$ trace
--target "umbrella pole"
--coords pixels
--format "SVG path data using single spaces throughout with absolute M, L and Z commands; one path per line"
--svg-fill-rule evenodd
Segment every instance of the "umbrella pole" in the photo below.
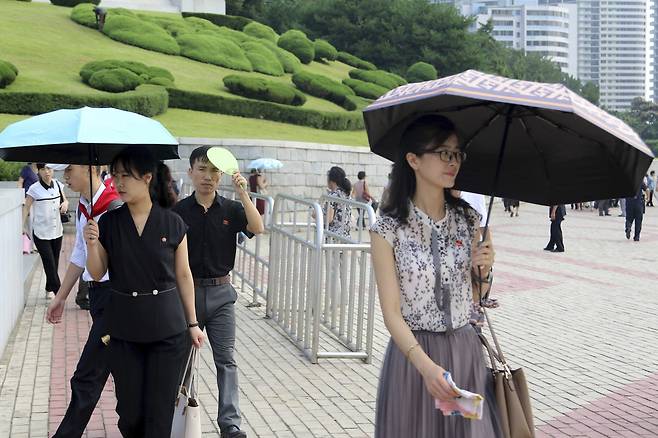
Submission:
M 513 104 L 508 109 L 506 117 L 504 130 L 499 151 L 493 185 L 488 208 L 487 218 L 482 237 L 482 241 L 486 240 L 488 233 L 488 228 L 492 210 L 495 195 L 500 177 L 501 170 L 509 132 L 510 125 L 512 120 L 511 115 L 515 107 Z
M 94 162 L 93 164 L 94 149 L 94 145 L 89 144 L 88 148 L 89 168 L 89 176 L 90 194 L 89 198 L 90 208 L 89 217 L 93 219 L 94 215 L 93 214 L 93 199 L 94 195 L 93 188 L 93 178 L 92 174 L 93 168 Z

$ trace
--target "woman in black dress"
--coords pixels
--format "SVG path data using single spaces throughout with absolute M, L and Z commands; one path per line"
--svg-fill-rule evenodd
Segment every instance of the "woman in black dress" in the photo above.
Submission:
M 94 279 L 100 280 L 108 269 L 112 290 L 106 310 L 110 340 L 110 366 L 115 383 L 119 429 L 124 437 L 169 437 L 177 388 L 191 340 L 198 349 L 205 338 L 196 321 L 193 281 L 189 266 L 185 222 L 168 208 L 175 202 L 169 182 L 165 178 L 167 167 L 153 158 L 147 148 L 133 147 L 124 150 L 112 161 L 111 172 L 115 186 L 124 202 L 123 206 L 102 216 L 98 224 L 90 220 L 85 228 L 85 239 L 88 251 L 87 268 Z

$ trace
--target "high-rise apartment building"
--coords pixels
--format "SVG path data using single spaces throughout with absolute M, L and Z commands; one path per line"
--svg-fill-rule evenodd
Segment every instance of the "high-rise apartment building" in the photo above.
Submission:
M 600 103 L 612 110 L 627 110 L 633 98 L 640 97 L 646 100 L 658 98 L 658 75 L 654 75 L 655 61 L 658 57 L 658 26 L 653 25 L 658 15 L 658 0 L 500 0 L 494 1 L 460 0 L 439 1 L 446 3 L 451 3 L 460 9 L 464 15 L 476 15 L 479 23 L 484 23 L 490 16 L 493 20 L 495 38 L 510 47 L 544 55 L 558 64 L 566 72 L 584 81 L 592 81 L 600 87 Z

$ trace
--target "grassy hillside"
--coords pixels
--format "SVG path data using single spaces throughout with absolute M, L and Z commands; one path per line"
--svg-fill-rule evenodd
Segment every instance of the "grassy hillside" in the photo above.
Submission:
M 221 138 L 245 138 L 283 140 L 361 146 L 367 146 L 367 139 L 365 131 L 330 131 L 276 122 L 186 110 L 170 108 L 166 113 L 155 118 L 165 125 L 175 136 Z M 4 129 L 8 124 L 30 117 L 21 115 L 5 114 L 0 114 L 0 130 Z
M 81 67 L 89 61 L 109 58 L 140 61 L 149 65 L 167 68 L 175 77 L 175 84 L 180 89 L 240 98 L 223 89 L 222 78 L 235 71 L 195 61 L 179 56 L 172 56 L 146 50 L 117 42 L 98 32 L 75 23 L 69 17 L 71 9 L 39 3 L 28 3 L 9 0 L 0 0 L 0 59 L 8 60 L 18 67 L 19 75 L 15 82 L 8 87 L 7 91 L 51 92 L 77 94 L 104 94 L 82 83 L 78 74 Z M 314 132 L 318 137 L 317 141 L 333 143 L 365 144 L 365 134 L 361 132 L 344 133 L 325 131 L 271 122 L 266 123 L 273 128 L 271 135 L 263 129 L 266 122 L 219 115 L 170 109 L 168 113 L 161 117 L 164 123 L 178 135 L 190 135 L 203 136 L 207 134 L 194 134 L 196 128 L 208 134 L 215 133 L 231 136 L 223 126 L 230 123 L 242 133 L 234 137 L 274 138 L 286 138 L 292 140 L 311 140 Z M 339 80 L 348 77 L 347 72 L 352 68 L 339 62 L 324 64 L 314 62 L 303 69 Z M 303 108 L 345 113 L 343 108 L 333 103 L 307 95 L 307 101 Z M 254 73 L 243 74 L 291 83 L 290 75 L 275 77 Z M 18 117 L 0 114 L 0 123 L 2 127 Z M 210 126 L 200 123 L 201 119 Z

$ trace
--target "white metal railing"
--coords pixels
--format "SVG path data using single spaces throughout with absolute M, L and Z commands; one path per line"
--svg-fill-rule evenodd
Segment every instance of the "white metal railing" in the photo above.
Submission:
M 0 294 L 0 320 L 0 356 L 5 347 L 16 322 L 20 316 L 25 305 L 25 298 L 23 280 L 22 238 L 21 231 L 22 209 L 24 198 L 24 189 L 15 188 L 0 190 L 0 243 L 0 247 L 4 249 L 0 252 Z
M 371 359 L 374 322 L 375 287 L 369 259 L 370 247 L 369 243 L 338 236 L 325 229 L 323 213 L 319 203 L 287 195 L 278 195 L 275 200 L 270 235 L 268 288 L 266 314 L 276 322 L 314 364 L 321 358 L 358 358 L 369 364 Z M 321 329 L 349 350 L 320 351 Z M 374 211 L 366 204 L 340 198 L 323 197 L 322 201 L 337 202 L 368 211 L 370 222 L 374 221 Z

